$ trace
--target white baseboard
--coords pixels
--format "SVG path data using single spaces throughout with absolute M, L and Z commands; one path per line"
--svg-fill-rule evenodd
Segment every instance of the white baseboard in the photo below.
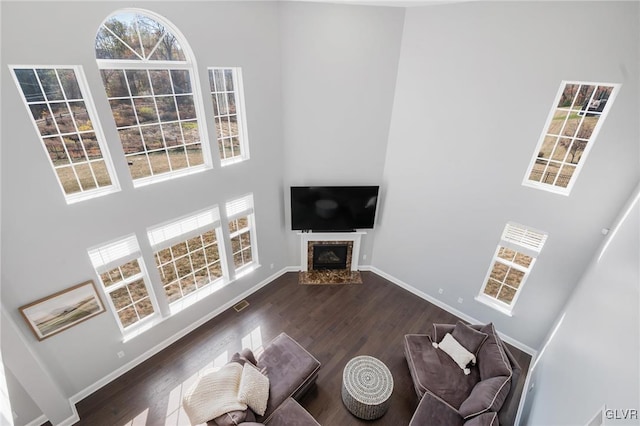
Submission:
M 427 301 L 464 320 L 469 323 L 480 324 L 480 321 L 437 299 L 383 271 L 373 266 L 369 266 L 368 269 L 398 286 Z M 498 332 L 502 340 L 530 355 L 534 358 L 537 353 L 536 350 L 500 332 Z
M 47 417 L 44 414 L 35 419 L 30 422 L 26 423 L 25 426 L 40 426 L 48 421 Z
M 187 327 L 178 332 L 116 370 L 84 389 L 70 397 L 69 400 L 75 409 L 75 404 L 130 370 L 175 342 L 211 319 L 230 308 L 234 305 L 276 279 L 285 273 L 290 271 L 291 267 L 285 267 L 279 271 L 249 289 L 221 306 Z M 80 420 L 76 419 L 74 423 Z

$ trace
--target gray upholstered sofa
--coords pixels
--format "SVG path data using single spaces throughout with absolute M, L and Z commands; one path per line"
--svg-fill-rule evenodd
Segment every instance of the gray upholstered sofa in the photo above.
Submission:
M 256 426 L 260 425 L 275 426 L 295 425 L 306 426 L 320 426 L 310 414 L 296 402 L 315 383 L 321 363 L 308 352 L 297 342 L 285 333 L 281 333 L 264 347 L 264 351 L 256 358 L 250 349 L 244 349 L 239 353 L 234 354 L 229 362 L 234 362 L 242 364 L 248 362 L 254 365 L 269 378 L 269 392 L 266 409 L 263 415 L 256 415 L 250 408 L 225 413 L 207 422 L 207 426 Z
M 441 425 L 456 426 L 509 425 L 513 423 L 504 416 L 506 409 L 518 401 L 513 401 L 515 386 L 521 373 L 521 367 L 499 337 L 492 323 L 485 325 L 467 325 L 459 321 L 455 324 L 434 324 L 430 334 L 411 334 L 405 336 L 404 347 L 405 354 L 419 403 L 409 426 Z M 470 364 L 461 366 L 444 350 L 443 340 L 447 334 L 451 335 L 447 339 L 453 338 L 470 353 L 475 356 L 475 365 Z

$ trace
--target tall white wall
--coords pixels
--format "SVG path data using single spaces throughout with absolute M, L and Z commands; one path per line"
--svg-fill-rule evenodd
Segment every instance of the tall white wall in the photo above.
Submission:
M 289 264 L 285 251 L 272 248 L 285 246 L 281 188 L 283 177 L 278 4 L 265 2 L 145 2 L 2 2 L 2 166 L 2 303 L 32 349 L 66 397 L 78 394 L 266 279 Z M 251 159 L 241 164 L 212 170 L 136 189 L 132 186 L 95 60 L 94 41 L 99 25 L 113 11 L 125 7 L 137 6 L 156 12 L 169 20 L 185 35 L 196 57 L 200 82 L 204 92 L 208 87 L 207 66 L 241 66 L 243 71 Z M 124 344 L 112 313 L 102 314 L 41 342 L 37 341 L 21 317 L 18 307 L 95 277 L 86 249 L 134 232 L 143 240 L 148 227 L 248 193 L 254 193 L 260 268 Z M 9 70 L 8 65 L 82 65 L 123 187 L 122 192 L 71 205 L 66 204 Z M 215 136 L 210 98 L 204 95 L 210 136 Z M 18 425 L 33 420 L 32 413 L 19 413 Z M 122 360 L 115 355 L 119 351 L 126 353 Z M 210 146 L 217 152 L 215 139 Z
M 528 393 L 522 425 L 585 425 L 604 405 L 610 411 L 605 413 L 605 425 L 640 424 L 640 306 L 640 207 L 637 190 L 632 199 L 636 200 L 631 210 L 624 209 L 620 215 L 628 214 L 611 240 L 597 252 L 566 307 L 561 312 L 559 326 L 544 350 L 530 380 L 533 389 Z M 629 410 L 636 410 L 635 415 Z
M 290 230 L 290 209 L 289 187 L 295 185 L 381 185 L 391 115 L 404 14 L 403 8 L 393 8 L 287 2 L 281 4 L 282 88 L 284 151 L 286 170 L 284 186 L 285 226 Z M 293 265 L 300 265 L 300 239 L 293 231 L 289 231 L 289 245 Z M 361 265 L 370 263 L 374 231 L 368 231 L 362 242 L 361 255 L 368 257 L 360 260 Z
M 374 245 L 372 266 L 482 322 L 493 321 L 501 332 L 533 348 L 538 348 L 602 239 L 601 228 L 608 227 L 639 176 L 638 79 L 639 26 L 637 2 L 472 2 L 407 9 L 384 176 L 386 191 Z M 522 186 L 522 181 L 555 96 L 562 80 L 622 83 L 622 88 L 569 198 Z M 474 300 L 483 283 L 502 230 L 509 220 L 549 232 L 549 237 L 513 311 L 511 318 Z

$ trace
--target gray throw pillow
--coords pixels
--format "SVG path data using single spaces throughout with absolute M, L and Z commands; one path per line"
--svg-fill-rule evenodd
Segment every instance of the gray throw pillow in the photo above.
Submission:
M 502 342 L 499 338 L 492 323 L 489 323 L 480 329 L 480 331 L 486 333 L 488 337 L 477 353 L 477 363 L 480 374 L 480 379 L 483 380 L 498 376 L 506 376 L 511 377 L 512 373 L 512 368 L 510 363 L 502 346 Z
M 458 320 L 452 333 L 452 335 L 463 347 L 473 354 L 477 356 L 479 348 L 484 343 L 488 336 L 487 334 L 474 329 Z
M 497 412 L 503 405 L 509 391 L 511 380 L 510 376 L 498 376 L 487 379 L 481 381 L 476 384 L 468 398 L 462 403 L 458 411 L 466 419 L 470 418 L 488 411 L 492 411 Z

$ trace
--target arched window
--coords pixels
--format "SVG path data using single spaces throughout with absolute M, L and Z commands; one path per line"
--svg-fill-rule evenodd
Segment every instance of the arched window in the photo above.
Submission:
M 203 170 L 212 165 L 202 118 L 203 110 L 199 87 L 195 73 L 197 69 L 185 39 L 162 18 L 149 12 L 125 10 L 111 15 L 101 25 L 95 40 L 96 58 L 119 135 L 135 186 L 154 182 Z

